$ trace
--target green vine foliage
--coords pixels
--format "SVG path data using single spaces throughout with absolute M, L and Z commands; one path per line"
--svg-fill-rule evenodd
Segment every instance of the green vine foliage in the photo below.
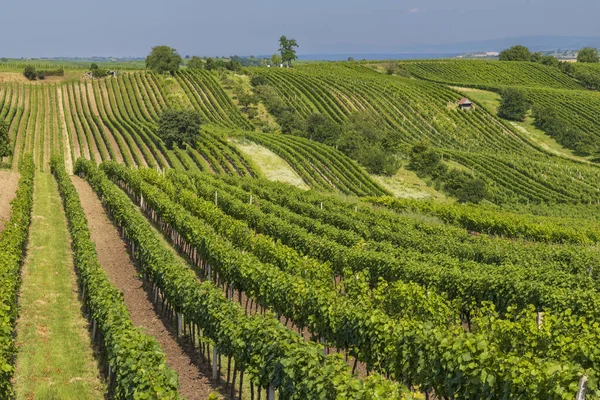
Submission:
M 157 341 L 134 327 L 124 303 L 122 293 L 110 283 L 98 260 L 95 246 L 90 237 L 90 231 L 78 194 L 67 173 L 62 159 L 53 157 L 51 167 L 58 184 L 69 224 L 80 292 L 84 294 L 83 302 L 89 313 L 90 319 L 96 324 L 102 343 L 101 347 L 107 357 L 111 372 L 109 389 L 111 398 L 120 399 L 179 399 L 177 374 L 166 365 L 165 355 Z
M 16 352 L 14 330 L 15 323 L 18 316 L 18 309 L 17 296 L 20 285 L 20 266 L 25 254 L 25 250 L 30 224 L 33 199 L 35 167 L 32 155 L 25 155 L 20 166 L 21 177 L 18 186 L 17 192 L 12 204 L 11 216 L 5 228 L 0 235 L 0 398 L 7 399 L 11 398 L 14 394 L 10 381 L 14 371 L 13 363 Z
M 133 253 L 142 270 L 159 289 L 161 294 L 184 320 L 195 324 L 201 329 L 203 337 L 212 341 L 220 353 L 233 357 L 242 370 L 248 373 L 254 383 L 265 388 L 272 383 L 276 387 L 281 398 L 288 399 L 318 398 L 323 399 L 385 399 L 404 398 L 405 389 L 375 373 L 367 380 L 360 380 L 353 376 L 349 367 L 339 355 L 324 356 L 322 346 L 313 342 L 306 342 L 301 336 L 285 327 L 270 313 L 248 316 L 240 306 L 226 298 L 220 288 L 209 280 L 200 282 L 193 271 L 174 257 L 151 229 L 150 224 L 139 212 L 128 197 L 91 162 L 79 159 L 76 164 L 76 172 L 83 175 L 102 198 L 104 204 L 117 225 L 123 229 L 125 238 L 135 249 Z M 221 248 L 223 258 L 233 268 L 236 262 L 227 249 L 216 242 L 216 248 Z
M 348 349 L 371 368 L 384 372 L 410 385 L 417 385 L 426 390 L 434 388 L 437 394 L 464 397 L 483 395 L 495 398 L 507 396 L 566 398 L 574 394 L 580 376 L 587 374 L 593 382 L 594 352 L 576 352 L 577 347 L 588 348 L 598 335 L 594 328 L 585 328 L 586 336 L 566 351 L 561 336 L 547 333 L 539 337 L 541 345 L 528 347 L 526 355 L 516 350 L 515 342 L 507 343 L 510 336 L 530 329 L 531 322 L 535 323 L 535 313 L 531 310 L 519 317 L 518 324 L 507 323 L 490 334 L 485 329 L 469 334 L 460 326 L 446 327 L 444 321 L 452 318 L 452 313 L 434 291 L 427 293 L 415 286 L 396 284 L 386 291 L 384 284 L 370 297 L 367 291 L 347 285 L 342 296 L 327 281 L 326 268 L 308 263 L 294 265 L 293 257 L 289 257 L 290 265 L 282 262 L 283 254 L 271 258 L 285 273 L 234 248 L 211 229 L 172 201 L 177 198 L 197 215 L 202 215 L 220 233 L 261 259 L 268 257 L 258 245 L 260 237 L 254 237 L 244 224 L 228 219 L 206 203 L 195 201 L 186 189 L 185 174 L 168 174 L 181 177 L 170 186 L 163 182 L 163 186 L 174 198 L 141 181 L 140 174 L 150 181 L 159 182 L 158 173 L 146 170 L 139 174 L 113 163 L 104 163 L 101 168 L 137 201 L 143 200 L 142 209 L 155 217 L 166 234 L 171 237 L 180 249 L 195 249 L 197 255 L 217 271 L 221 280 L 256 298 L 260 303 L 295 322 L 339 349 Z M 575 336 L 581 325 L 567 315 L 548 315 L 548 326 L 555 326 L 562 333 L 566 332 L 559 323 L 568 319 L 569 336 Z M 481 307 L 482 318 L 475 316 L 474 321 L 482 326 L 489 324 L 489 315 L 500 318 L 493 308 Z M 223 195 L 219 195 L 219 204 L 235 204 Z M 238 201 L 235 205 L 238 210 L 244 208 Z M 302 272 L 304 266 L 315 270 Z M 271 248 L 271 254 L 283 249 Z M 383 304 L 374 304 L 371 297 Z M 587 372 L 583 366 L 593 368 Z

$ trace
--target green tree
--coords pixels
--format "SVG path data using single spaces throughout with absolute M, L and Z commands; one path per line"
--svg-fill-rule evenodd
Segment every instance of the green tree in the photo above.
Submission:
M 268 85 L 268 80 L 265 76 L 261 75 L 253 75 L 251 79 L 251 84 L 254 88 L 255 87 L 263 85 Z
M 429 145 L 423 142 L 415 144 L 412 148 L 409 155 L 409 168 L 415 171 L 419 176 L 429 176 L 434 179 L 438 178 L 446 174 L 447 168 L 442 162 L 441 156 L 433 149 L 429 147 Z
M 555 57 L 548 55 L 542 57 L 539 62 L 544 65 L 552 66 L 554 67 L 558 67 L 559 65 L 559 60 Z
M 206 59 L 206 64 L 205 62 L 204 68 L 207 70 L 211 70 L 216 69 L 215 59 L 214 61 L 214 59 L 209 57 L 209 58 Z
M 487 187 L 486 183 L 483 179 L 475 177 L 468 172 L 456 170 L 449 170 L 444 177 L 444 190 L 456 198 L 460 203 L 478 203 L 485 199 L 487 195 Z
M 499 61 L 530 61 L 532 57 L 530 50 L 526 47 L 521 45 L 517 45 L 502 51 L 499 56 Z
M 30 65 L 29 65 L 25 67 L 24 72 L 24 76 L 29 80 L 35 80 L 37 76 L 36 68 Z
M 599 54 L 598 49 L 589 47 L 588 47 L 581 49 L 578 53 L 577 57 L 577 61 L 583 63 L 596 63 L 600 62 L 600 58 Z
M 225 68 L 230 71 L 237 72 L 241 71 L 242 67 L 241 63 L 239 61 L 235 61 L 231 60 L 226 63 L 225 64 Z
M 192 56 L 187 65 L 189 69 L 204 69 L 205 65 L 204 61 L 199 57 L 197 56 Z
M 0 120 L 0 158 L 9 156 L 13 153 L 10 145 L 9 126 L 4 120 Z
M 146 68 L 158 73 L 170 73 L 172 74 L 179 69 L 180 64 L 182 63 L 182 59 L 175 49 L 167 46 L 157 46 L 152 48 L 151 52 L 146 59 Z
M 532 53 L 530 59 L 531 62 L 541 62 L 542 58 L 544 57 L 543 53 L 539 52 L 534 52 L 536 53 Z
M 250 106 L 250 105 L 258 103 L 257 102 L 257 100 L 255 96 L 249 93 L 245 92 L 240 92 L 237 96 L 239 103 L 243 108 L 244 106 L 244 111 L 247 111 Z
M 523 121 L 528 111 L 531 107 L 530 103 L 527 99 L 523 91 L 512 88 L 501 91 L 502 98 L 501 103 L 498 109 L 498 116 L 505 119 L 516 121 Z
M 200 114 L 194 110 L 178 110 L 168 109 L 161 113 L 157 134 L 165 143 L 168 149 L 172 149 L 174 144 L 181 145 L 185 143 L 194 143 L 200 135 L 200 130 L 202 122 Z
M 96 63 L 92 63 L 90 66 L 90 70 L 92 71 L 100 69 L 99 68 L 99 67 Z
M 341 133 L 341 126 L 330 118 L 322 114 L 316 113 L 308 116 L 305 123 L 306 124 L 305 128 L 307 135 L 310 140 L 313 140 L 330 145 L 335 145 L 337 142 Z
M 376 174 L 392 175 L 396 173 L 400 166 L 394 146 L 387 142 L 392 133 L 385 129 L 385 122 L 379 117 L 367 112 L 358 112 L 350 115 L 345 121 L 338 139 L 337 144 L 338 149 L 350 157 L 356 160 L 370 172 Z
M 291 62 L 297 59 L 296 51 L 295 48 L 299 47 L 295 39 L 289 39 L 283 35 L 279 40 L 280 45 L 279 50 L 283 63 L 287 64 L 288 67 L 291 66 Z
M 273 54 L 270 60 L 272 66 L 278 66 L 282 64 L 283 62 L 283 61 L 280 55 L 276 54 Z
M 304 126 L 305 122 L 299 114 L 293 109 L 287 108 L 280 112 L 276 118 L 277 122 L 281 128 L 281 132 L 285 134 L 290 134 L 298 136 L 302 136 Z

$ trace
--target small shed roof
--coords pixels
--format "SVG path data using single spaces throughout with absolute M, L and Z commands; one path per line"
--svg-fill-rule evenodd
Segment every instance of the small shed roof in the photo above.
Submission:
M 458 105 L 472 105 L 472 103 L 468 98 L 464 97 L 459 101 Z

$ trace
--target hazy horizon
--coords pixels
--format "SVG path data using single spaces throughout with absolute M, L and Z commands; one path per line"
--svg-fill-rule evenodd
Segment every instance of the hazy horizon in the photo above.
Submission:
M 321 2 L 312 0 L 296 3 L 286 4 L 270 0 L 262 0 L 252 3 L 235 0 L 231 2 L 203 4 L 187 0 L 174 0 L 167 3 L 154 0 L 121 2 L 110 0 L 96 2 L 65 0 L 52 4 L 46 1 L 32 0 L 25 3 L 13 2 L 5 4 L 0 19 L 0 57 L 87 57 L 91 56 L 144 57 L 152 46 L 164 44 L 174 47 L 183 55 L 218 56 L 271 54 L 277 50 L 277 38 L 283 34 L 296 39 L 300 45 L 299 54 L 326 54 L 410 53 L 421 47 L 440 50 L 445 45 L 469 42 L 481 42 L 534 36 L 591 37 L 600 36 L 600 28 L 595 20 L 600 11 L 600 3 L 587 0 L 572 0 L 567 8 L 560 0 L 491 0 L 484 4 L 451 3 L 439 0 L 403 1 L 380 0 L 371 4 L 354 0 Z

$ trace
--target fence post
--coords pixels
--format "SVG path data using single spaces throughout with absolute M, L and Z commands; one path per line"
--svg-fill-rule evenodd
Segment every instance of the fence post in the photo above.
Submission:
M 213 380 L 217 381 L 218 379 L 218 355 L 216 346 L 214 346 L 213 349 L 213 371 L 212 369 Z
M 270 384 L 268 388 L 267 399 L 268 400 L 275 400 L 275 389 L 273 385 L 274 384 Z
M 578 391 L 576 396 L 576 400 L 585 400 L 586 396 L 587 388 L 587 381 L 588 379 L 586 375 L 582 376 L 579 382 L 579 384 Z
M 180 337 L 181 337 L 182 333 L 182 315 L 181 313 L 177 313 L 177 336 Z

